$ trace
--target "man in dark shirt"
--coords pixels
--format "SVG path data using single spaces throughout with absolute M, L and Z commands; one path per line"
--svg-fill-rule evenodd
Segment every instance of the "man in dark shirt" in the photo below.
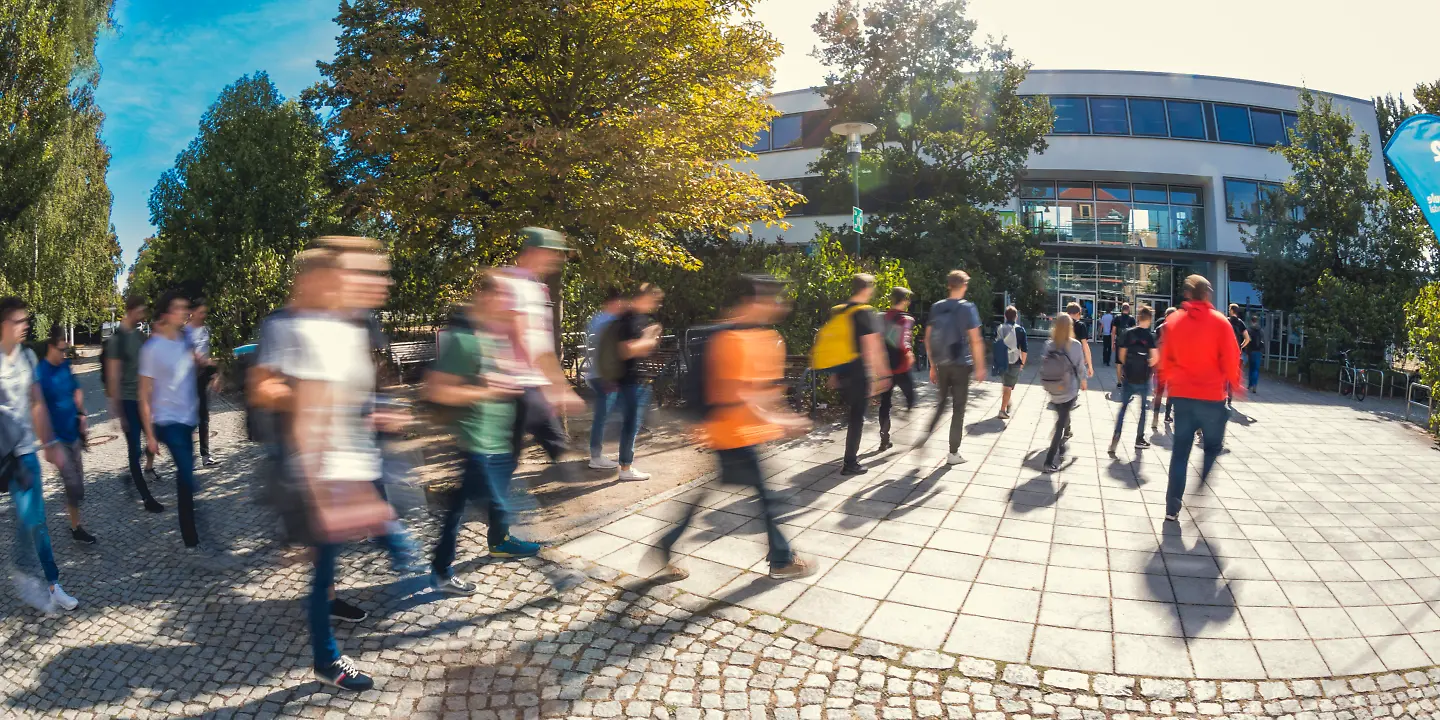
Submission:
M 1248 387 L 1250 392 L 1254 393 L 1258 391 L 1258 386 L 1260 366 L 1264 359 L 1264 353 L 1265 345 L 1263 331 L 1260 325 L 1258 316 L 1252 314 L 1247 328 L 1248 336 L 1248 341 L 1242 354 L 1248 364 Z
M 1131 307 L 1129 303 L 1122 303 L 1121 313 L 1115 317 L 1112 323 L 1110 342 L 1116 349 L 1117 353 L 1126 332 L 1136 325 L 1135 317 L 1131 315 Z M 1122 389 L 1123 379 L 1123 370 L 1121 364 L 1117 362 L 1116 369 L 1117 389 Z
M 949 451 L 946 464 L 954 465 L 966 462 L 959 452 L 962 436 L 970 382 L 983 382 L 985 378 L 985 365 L 978 310 L 972 302 L 964 299 L 968 289 L 969 274 L 955 269 L 947 275 L 948 297 L 935 303 L 930 310 L 925 337 L 928 356 L 931 362 L 930 378 L 937 388 L 939 400 L 936 411 L 920 444 L 925 441 L 941 421 L 948 401 L 953 399 L 949 436 Z
M 858 358 L 838 370 L 837 378 L 842 395 L 847 406 L 847 434 L 842 475 L 864 474 L 867 470 L 858 464 L 858 455 L 865 413 L 870 397 L 890 388 L 890 369 L 874 310 L 861 309 L 850 313 L 854 323 L 853 332 Z M 842 312 L 856 305 L 867 305 L 874 295 L 875 281 L 873 275 L 861 273 L 854 276 L 851 281 L 852 295 L 838 312 Z
M 1158 362 L 1157 342 L 1150 329 L 1153 318 L 1153 310 L 1148 306 L 1141 305 L 1139 312 L 1138 325 L 1129 328 L 1121 338 L 1118 347 L 1118 366 L 1122 373 L 1123 380 L 1120 406 L 1109 452 L 1110 457 L 1115 457 L 1121 436 L 1124 418 L 1131 397 L 1138 395 L 1140 399 L 1140 415 L 1137 426 L 1136 448 L 1146 448 L 1151 447 L 1144 435 L 1145 416 L 1148 408 L 1149 386 L 1154 367 Z
M 1240 349 L 1240 356 L 1242 360 L 1242 371 L 1243 369 L 1243 360 L 1246 356 L 1251 338 L 1245 323 L 1240 316 L 1240 310 L 1237 304 L 1229 304 L 1227 319 L 1234 333 L 1237 345 Z M 1227 393 L 1227 404 L 1233 408 L 1233 393 Z
M 619 346 L 619 355 L 623 362 L 623 373 L 618 382 L 617 395 L 622 414 L 622 425 L 619 450 L 620 480 L 644 480 L 650 478 L 649 474 L 633 468 L 634 444 L 650 395 L 651 376 L 643 367 L 645 359 L 654 354 L 658 344 L 661 328 L 650 315 L 659 309 L 664 297 L 664 291 L 652 283 L 643 283 L 633 298 L 627 311 L 616 318 Z
M 1077 302 L 1070 302 L 1066 308 L 1066 313 L 1071 317 L 1073 325 L 1072 329 L 1075 340 L 1081 343 L 1088 377 L 1093 377 L 1094 373 L 1090 345 L 1090 334 L 1088 321 L 1084 319 L 1081 307 Z

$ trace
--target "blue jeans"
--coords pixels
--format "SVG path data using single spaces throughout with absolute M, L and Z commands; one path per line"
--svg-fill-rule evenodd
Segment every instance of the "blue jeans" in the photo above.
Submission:
M 324 669 L 341 657 L 330 624 L 331 599 L 330 592 L 334 582 L 336 565 L 340 548 L 339 544 L 322 544 L 313 548 L 315 570 L 308 606 L 308 613 L 315 669 Z
M 443 578 L 449 578 L 455 556 L 459 530 L 467 500 L 473 499 L 486 502 L 488 507 L 487 530 L 487 542 L 492 546 L 502 543 L 508 536 L 513 513 L 512 509 L 510 481 L 516 466 L 515 454 L 490 454 L 466 453 L 462 484 L 446 514 L 434 553 L 432 567 L 436 575 Z
M 37 556 L 47 584 L 56 584 L 59 576 L 47 527 L 44 507 L 40 465 L 35 452 L 18 456 L 17 473 L 27 473 L 29 488 L 21 489 L 21 478 L 12 478 L 9 486 L 17 521 L 14 550 L 15 564 L 21 568 L 31 568 Z
M 720 465 L 720 482 L 727 485 L 749 486 L 755 488 L 761 509 L 761 517 L 765 524 L 769 548 L 767 559 L 772 569 L 788 566 L 795 560 L 793 550 L 779 528 L 777 501 L 767 488 L 761 468 L 757 448 L 753 446 L 717 451 Z M 678 525 L 661 537 L 658 547 L 664 552 L 668 565 L 671 550 L 691 522 L 699 506 L 698 504 L 685 504 L 685 515 Z
M 651 388 L 648 383 L 620 384 L 617 395 L 622 413 L 622 426 L 618 461 L 623 466 L 629 466 L 634 461 L 634 444 L 650 398 Z
M 121 400 L 122 426 L 126 442 L 129 470 L 132 482 L 139 492 L 142 501 L 153 501 L 153 496 L 150 491 L 141 468 L 140 459 L 143 450 L 148 456 L 143 437 L 143 429 L 140 417 L 138 400 Z
M 1260 369 L 1263 362 L 1263 351 L 1248 351 L 1246 354 L 1249 365 L 1248 368 L 1248 387 L 1251 389 L 1257 388 L 1260 377 Z
M 196 526 L 194 463 L 195 446 L 194 441 L 195 426 L 177 423 L 157 424 L 153 426 L 157 441 L 165 446 L 169 452 L 176 467 L 177 503 L 182 539 L 186 547 L 196 547 L 199 543 L 198 532 Z
M 1167 515 L 1173 515 L 1179 512 L 1185 490 L 1189 455 L 1194 444 L 1196 431 L 1203 433 L 1203 459 L 1200 482 L 1203 486 L 1221 450 L 1229 414 L 1224 401 L 1205 401 L 1187 398 L 1173 398 L 1174 408 L 1173 447 L 1169 476 L 1166 507 Z
M 617 393 L 613 390 L 606 391 L 604 381 L 596 378 L 587 381 L 595 396 L 594 407 L 594 415 L 590 435 L 590 454 L 592 458 L 600 457 L 603 453 L 604 428 L 609 411 L 616 405 Z
M 1137 439 L 1143 439 L 1146 415 L 1149 403 L 1149 383 L 1134 383 L 1124 382 L 1122 389 L 1122 394 L 1113 437 L 1117 441 L 1121 437 L 1123 423 L 1129 403 L 1132 397 L 1138 395 L 1140 399 L 1139 410 L 1140 414 L 1137 429 Z

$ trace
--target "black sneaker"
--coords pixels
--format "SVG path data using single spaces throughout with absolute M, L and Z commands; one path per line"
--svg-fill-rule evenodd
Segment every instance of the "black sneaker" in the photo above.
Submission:
M 893 444 L 888 436 L 882 436 L 881 442 L 877 452 L 883 452 L 893 447 Z
M 867 474 L 868 470 L 864 467 L 857 464 L 855 465 L 847 465 L 842 468 L 841 474 L 846 476 Z
M 362 609 L 338 598 L 334 598 L 331 602 L 330 614 L 332 618 L 347 622 L 359 622 L 368 618 L 368 613 Z
M 1051 461 L 1053 462 L 1047 462 L 1044 467 L 1045 472 L 1052 473 L 1060 471 L 1060 468 L 1057 462 Z
M 1143 438 L 1137 438 L 1135 445 L 1136 448 L 1150 448 L 1152 444 Z
M 437 591 L 443 594 L 459 596 L 465 596 L 472 595 L 476 590 L 476 586 L 472 583 L 465 582 L 457 577 L 453 576 L 446 578 L 442 578 L 438 576 L 432 576 L 431 581 L 432 587 Z
M 152 513 L 160 513 L 165 511 L 165 507 L 157 501 L 151 499 L 145 501 L 144 506 L 145 510 Z
M 82 527 L 76 527 L 71 530 L 72 538 L 77 542 L 88 544 L 95 544 L 97 541 L 95 537 L 89 533 Z
M 315 668 L 315 678 L 322 683 L 330 686 L 345 690 L 360 692 L 372 689 L 374 685 L 372 678 L 359 671 L 351 659 L 346 656 L 341 656 L 337 661 L 325 668 Z

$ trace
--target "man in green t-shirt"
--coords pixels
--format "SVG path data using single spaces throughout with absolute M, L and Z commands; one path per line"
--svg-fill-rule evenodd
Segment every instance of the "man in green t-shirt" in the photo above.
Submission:
M 137 489 L 147 511 L 157 513 L 164 511 L 164 506 L 156 501 L 148 488 L 146 474 L 154 475 L 154 455 L 145 448 L 138 399 L 138 372 L 140 348 L 148 338 L 138 325 L 146 317 L 147 305 L 143 298 L 132 296 L 126 299 L 126 312 L 114 333 L 105 343 L 103 350 L 104 383 L 111 406 L 112 415 L 120 419 L 127 446 L 129 472 L 132 484 Z M 146 456 L 145 468 L 142 473 L 140 458 L 143 449 Z
M 509 536 L 511 479 L 517 463 L 514 447 L 515 402 L 523 392 L 514 379 L 500 371 L 501 359 L 514 359 L 507 333 L 509 311 L 493 275 L 486 273 L 477 280 L 474 300 L 466 312 L 470 327 L 447 330 L 439 343 L 441 351 L 425 379 L 424 397 L 432 403 L 455 408 L 449 419 L 456 441 L 464 455 L 462 485 L 447 512 L 434 553 L 432 584 L 442 593 L 467 596 L 475 591 L 475 585 L 453 576 L 451 571 L 466 500 L 474 498 L 488 504 L 488 542 L 491 558 L 531 557 L 537 554 L 541 546 Z

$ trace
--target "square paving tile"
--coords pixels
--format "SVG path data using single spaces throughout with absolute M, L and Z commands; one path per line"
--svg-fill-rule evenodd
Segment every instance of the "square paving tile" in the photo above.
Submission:
M 879 601 L 821 587 L 810 587 L 785 610 L 785 616 L 796 621 L 849 634 L 857 633 L 878 605 Z
M 1315 644 L 1333 675 L 1340 676 L 1382 672 L 1386 669 L 1384 664 L 1365 640 L 1360 638 L 1334 639 L 1315 640 Z
M 862 540 L 862 538 L 823 531 L 811 528 L 800 533 L 792 538 L 792 544 L 808 553 L 816 555 L 838 559 L 842 558 Z
M 1040 593 L 1036 591 L 987 585 L 977 583 L 971 588 L 962 610 L 967 614 L 1009 620 L 1034 623 L 1038 612 Z
M 810 586 L 789 580 L 777 580 L 755 572 L 745 572 L 717 592 L 717 597 L 727 602 L 756 611 L 779 615 Z
M 983 555 L 990 549 L 991 536 L 969 532 L 941 529 L 937 529 L 926 543 L 926 547 L 953 552 L 959 552 L 977 555 Z
M 1181 638 L 1123 634 L 1116 633 L 1114 637 L 1116 665 L 1115 671 L 1120 674 L 1186 678 L 1194 676 L 1185 641 Z
M 1240 612 L 1252 638 L 1274 640 L 1307 640 L 1309 635 L 1294 609 L 1286 607 L 1254 607 L 1242 606 Z
M 768 557 L 768 549 L 766 545 L 731 536 L 726 536 L 717 539 L 694 552 L 692 556 L 742 569 L 749 568 L 759 561 Z
M 1111 602 L 1113 617 L 1113 625 L 1115 632 L 1141 635 L 1168 636 L 1182 637 L 1182 626 L 1176 605 L 1169 603 L 1116 599 Z
M 589 533 L 558 548 L 561 552 L 572 555 L 592 560 L 598 560 L 632 542 L 624 538 L 599 531 Z
M 1200 678 L 1233 679 L 1257 679 L 1266 677 L 1265 670 L 1252 642 L 1240 640 L 1201 639 L 1189 639 L 1188 644 L 1196 676 Z
M 867 538 L 855 546 L 845 557 L 845 561 L 895 570 L 905 570 L 919 554 L 920 548 L 915 546 L 898 544 Z
M 992 557 L 984 561 L 976 582 L 1032 590 L 1040 590 L 1045 586 L 1046 569 L 1045 565 L 1007 560 Z
M 1380 637 L 1367 637 L 1368 642 L 1387 670 L 1400 671 L 1422 668 L 1433 663 L 1426 653 L 1409 634 Z
M 974 555 L 928 548 L 922 551 L 910 567 L 910 572 L 958 580 L 971 581 L 975 580 L 982 564 L 982 557 Z
M 881 599 L 887 595 L 901 576 L 900 571 L 859 564 L 843 560 L 834 565 L 817 584 L 822 587 L 868 598 Z
M 1328 677 L 1330 672 L 1314 643 L 1307 640 L 1259 640 L 1255 645 L 1268 676 L 1277 679 L 1307 678 Z
M 1212 605 L 1182 605 L 1177 606 L 1186 637 L 1195 638 L 1245 639 L 1250 637 L 1241 615 L 1234 606 Z
M 928 649 L 939 649 L 943 644 L 956 616 L 952 613 L 891 602 L 882 602 L 861 630 L 861 635 L 904 646 Z
M 1046 575 L 1045 586 L 1046 591 L 1107 598 L 1110 596 L 1109 573 L 1103 570 L 1083 569 L 1051 566 Z
M 946 653 L 962 654 L 1008 662 L 1025 662 L 1028 658 L 1034 626 L 1029 623 L 1016 622 L 963 614 L 958 615 L 943 648 Z
M 1042 594 L 1041 607 L 1038 622 L 1045 625 L 1091 630 L 1110 631 L 1112 627 L 1110 601 L 1105 598 L 1046 592 Z
M 1296 608 L 1296 612 L 1311 638 L 1316 639 L 1356 638 L 1363 635 L 1343 608 Z
M 1094 672 L 1110 673 L 1114 665 L 1112 652 L 1113 640 L 1109 632 L 1052 627 L 1042 625 L 1036 627 L 1029 660 L 1031 664 L 1046 667 L 1059 667 Z
M 924 546 L 934 532 L 933 528 L 901 521 L 892 520 L 882 523 L 872 530 L 867 539 L 920 547 Z
M 959 612 L 971 585 L 969 582 L 910 573 L 904 573 L 886 598 L 891 601 L 955 613 Z

